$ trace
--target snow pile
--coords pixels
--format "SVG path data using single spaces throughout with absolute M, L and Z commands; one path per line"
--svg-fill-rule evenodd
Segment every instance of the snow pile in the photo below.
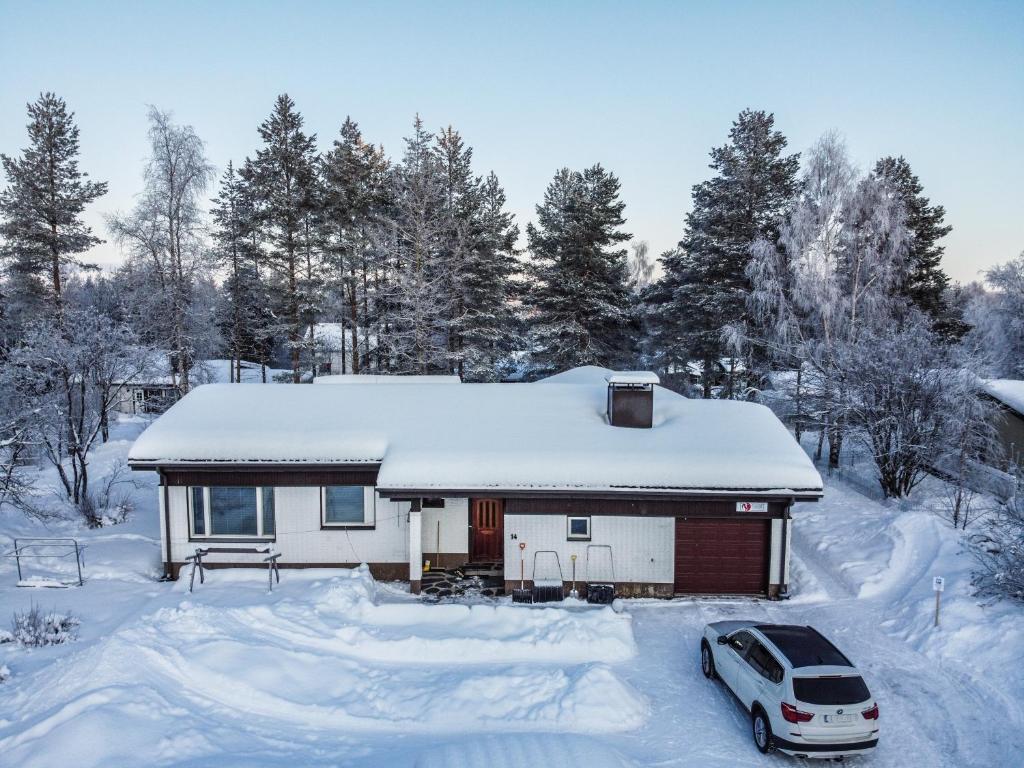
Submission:
M 58 754 L 75 754 L 77 766 L 116 764 L 125 740 L 102 746 L 103 734 L 127 733 L 131 742 L 157 744 L 152 762 L 163 762 L 161 743 L 177 762 L 231 749 L 232 740 L 250 739 L 253 722 L 266 734 L 287 733 L 292 738 L 344 739 L 355 733 L 422 735 L 529 731 L 580 732 L 633 729 L 642 724 L 649 706 L 643 697 L 620 679 L 609 663 L 631 658 L 635 652 L 630 619 L 608 609 L 578 610 L 496 606 L 426 606 L 395 590 L 376 586 L 366 570 L 289 573 L 269 596 L 259 571 L 213 571 L 198 591 L 183 601 L 180 583 L 173 593 L 180 601 L 143 617 L 26 680 L 19 674 L 8 698 L 7 721 L 0 723 L 0 751 L 12 765 L 45 765 Z M 178 740 L 168 736 L 167 717 L 173 717 Z M 216 746 L 203 736 L 218 733 Z
M 333 635 L 343 641 L 344 649 L 338 652 L 367 660 L 406 662 L 417 659 L 425 663 L 479 663 L 544 662 L 557 663 L 602 662 L 613 663 L 630 659 L 636 652 L 629 616 L 617 614 L 609 607 L 572 610 L 565 608 L 525 608 L 508 604 L 438 604 L 377 602 L 374 583 L 365 566 L 334 580 L 325 597 L 317 603 L 317 615 L 338 623 Z

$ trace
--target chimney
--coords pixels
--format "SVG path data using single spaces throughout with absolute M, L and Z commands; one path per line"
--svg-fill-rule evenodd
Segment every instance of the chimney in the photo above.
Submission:
M 610 425 L 617 427 L 640 428 L 651 428 L 653 424 L 654 385 L 659 383 L 659 377 L 652 372 L 640 371 L 614 371 L 606 377 L 608 383 L 607 404 L 607 417 Z

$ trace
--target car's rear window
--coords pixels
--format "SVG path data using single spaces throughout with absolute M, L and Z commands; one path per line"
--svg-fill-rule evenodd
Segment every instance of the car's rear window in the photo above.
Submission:
M 860 676 L 846 676 L 844 677 L 793 677 L 794 695 L 798 700 L 809 704 L 828 705 L 838 705 L 853 704 L 863 702 L 870 698 L 870 694 L 866 685 Z

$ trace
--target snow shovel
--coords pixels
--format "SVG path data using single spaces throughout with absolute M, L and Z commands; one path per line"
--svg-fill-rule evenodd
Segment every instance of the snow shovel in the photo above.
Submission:
M 519 588 L 513 588 L 512 593 L 512 601 L 515 603 L 533 603 L 533 594 L 532 589 L 525 588 L 525 576 L 524 553 L 526 546 L 526 542 L 520 542 L 519 546 L 521 559 L 521 582 Z
M 587 545 L 587 602 L 594 604 L 611 604 L 614 599 L 615 582 L 613 552 L 611 545 Z M 592 565 L 591 556 L 598 553 L 606 554 L 608 562 L 600 563 L 595 557 L 595 561 Z
M 553 550 L 540 550 L 535 552 L 533 579 L 533 603 L 557 602 L 564 600 L 564 582 L 558 552 Z M 543 571 L 545 578 L 538 578 L 538 559 L 539 555 L 545 555 L 550 563 L 552 556 L 558 577 L 554 579 L 554 570 L 549 568 Z
M 577 554 L 571 555 L 572 567 L 572 587 L 569 593 L 569 597 L 573 599 L 579 599 L 579 593 L 576 587 L 576 582 L 575 578 L 576 572 L 576 566 Z

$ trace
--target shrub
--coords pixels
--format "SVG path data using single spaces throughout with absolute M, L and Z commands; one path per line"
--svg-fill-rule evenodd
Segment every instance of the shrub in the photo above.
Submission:
M 12 623 L 12 632 L 14 640 L 27 647 L 36 647 L 62 644 L 75 639 L 80 622 L 78 618 L 69 613 L 58 613 L 54 611 L 45 614 L 36 604 L 31 604 L 28 610 L 20 613 L 15 612 Z
M 990 523 L 984 535 L 976 538 L 981 569 L 975 576 L 975 580 L 982 593 L 1024 601 L 1024 476 L 1018 476 L 1016 495 L 1001 507 L 998 514 Z

